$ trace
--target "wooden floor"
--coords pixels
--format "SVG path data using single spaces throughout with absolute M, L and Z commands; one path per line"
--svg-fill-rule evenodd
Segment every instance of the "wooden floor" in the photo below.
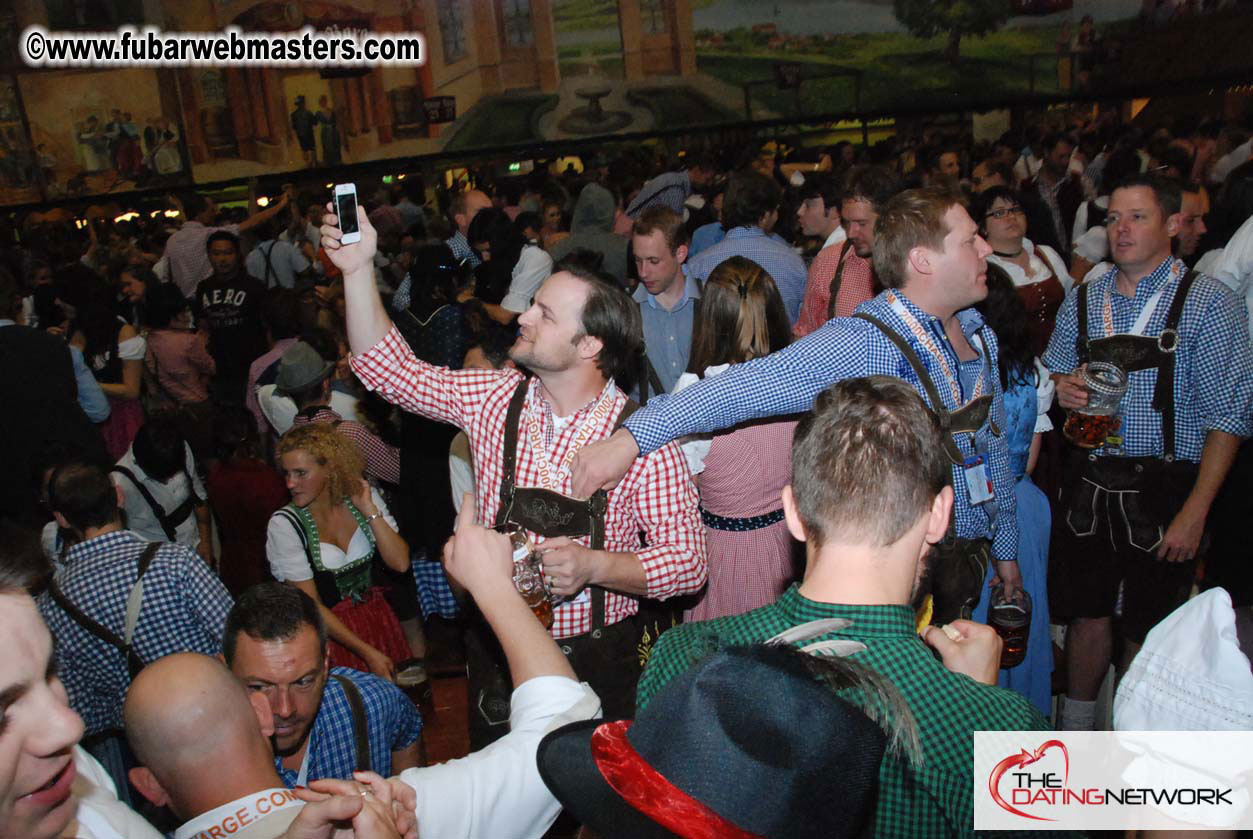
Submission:
M 467 681 L 464 675 L 432 677 L 433 703 L 422 706 L 423 720 L 423 739 L 427 764 L 434 764 L 465 756 L 469 751 L 468 718 L 468 698 Z

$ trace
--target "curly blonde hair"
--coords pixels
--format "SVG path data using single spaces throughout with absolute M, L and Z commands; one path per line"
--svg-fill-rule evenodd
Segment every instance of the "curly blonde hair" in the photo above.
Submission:
M 328 475 L 327 490 L 333 499 L 338 500 L 351 496 L 363 478 L 364 463 L 355 444 L 328 423 L 311 422 L 306 424 L 294 426 L 280 439 L 279 455 L 299 450 L 305 452 L 326 469 Z

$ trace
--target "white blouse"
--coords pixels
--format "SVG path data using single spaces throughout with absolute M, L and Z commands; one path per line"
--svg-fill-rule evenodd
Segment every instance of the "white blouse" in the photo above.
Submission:
M 987 256 L 988 262 L 996 265 L 1005 271 L 1016 287 L 1031 285 L 1047 280 L 1051 270 L 1057 277 L 1066 292 L 1072 287 L 1073 281 L 1066 266 L 1056 251 L 1046 245 L 1039 246 L 1039 250 L 1047 260 L 1048 264 L 1041 260 L 1035 251 L 1037 246 L 1024 236 L 1021 247 L 1029 254 L 1030 274 L 1014 262 L 994 254 Z
M 276 511 L 270 518 L 267 528 L 266 552 L 272 574 L 278 581 L 304 581 L 313 579 L 314 571 L 306 554 L 301 537 L 290 520 Z M 347 552 L 332 543 L 320 540 L 320 561 L 328 571 L 335 571 L 371 554 L 372 548 L 368 537 L 359 526 L 352 535 Z M 371 499 L 384 519 L 394 530 L 399 528 L 378 491 L 371 487 Z

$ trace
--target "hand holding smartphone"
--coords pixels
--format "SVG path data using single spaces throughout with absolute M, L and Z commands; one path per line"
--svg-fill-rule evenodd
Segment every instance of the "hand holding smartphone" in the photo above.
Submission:
M 334 187 L 334 198 L 336 213 L 342 233 L 340 240 L 341 244 L 352 244 L 360 241 L 361 237 L 357 215 L 357 193 L 354 183 L 338 184 Z

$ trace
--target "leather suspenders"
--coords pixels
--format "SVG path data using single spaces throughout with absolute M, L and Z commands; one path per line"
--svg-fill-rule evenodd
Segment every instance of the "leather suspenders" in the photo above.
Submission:
M 138 577 L 128 596 L 125 618 L 124 637 L 119 636 L 92 618 L 66 597 L 54 578 L 49 581 L 48 590 L 51 597 L 71 618 L 90 634 L 123 652 L 131 680 L 143 669 L 145 663 L 133 649 L 132 642 L 142 603 L 143 590 L 142 581 L 157 551 L 163 543 L 153 542 L 147 544 L 138 561 Z

